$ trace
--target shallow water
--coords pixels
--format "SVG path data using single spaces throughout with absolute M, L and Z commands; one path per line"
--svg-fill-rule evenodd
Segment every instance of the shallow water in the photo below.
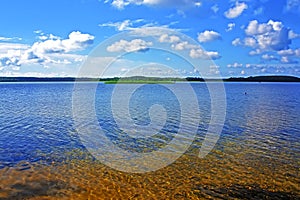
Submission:
M 300 84 L 284 83 L 225 83 L 227 103 L 226 120 L 219 141 L 209 155 L 201 159 L 197 156 L 210 120 L 210 96 L 204 83 L 192 83 L 199 102 L 201 120 L 195 140 L 186 153 L 170 165 L 157 171 L 139 174 L 121 172 L 108 167 L 95 159 L 86 149 L 77 134 L 72 115 L 72 101 L 73 83 L 67 83 L 13 83 L 7 84 L 1 83 L 0 88 L 0 199 L 103 199 L 107 198 L 124 199 L 236 199 L 300 199 L 299 175 L 300 163 Z M 147 125 L 150 119 L 148 112 L 151 105 L 159 104 L 165 107 L 167 114 L 167 119 L 163 129 L 156 135 L 149 139 L 135 140 L 123 134 L 117 126 L 110 105 L 114 85 L 98 84 L 95 108 L 99 124 L 114 143 L 124 149 L 137 152 L 150 152 L 162 147 L 172 140 L 178 129 L 180 121 L 180 103 L 172 93 L 160 85 L 144 85 L 132 95 L 129 107 L 132 119 L 138 124 Z M 82 95 L 88 92 L 89 84 L 84 82 L 86 88 L 82 91 Z M 174 84 L 179 88 L 184 85 Z

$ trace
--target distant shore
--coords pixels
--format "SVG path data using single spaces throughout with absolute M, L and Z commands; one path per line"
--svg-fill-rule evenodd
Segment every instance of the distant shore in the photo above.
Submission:
M 210 78 L 189 77 L 183 78 L 175 78 L 169 77 L 165 78 L 159 77 L 151 77 L 136 76 L 132 77 L 125 77 L 119 78 L 121 77 L 105 78 L 86 78 L 64 77 L 0 77 L 0 82 L 76 82 L 103 82 L 107 84 L 120 84 L 118 83 L 127 84 L 133 83 L 150 84 L 164 84 L 180 82 L 300 82 L 300 78 L 292 76 L 261 76 L 239 77 L 234 77 L 218 79 Z

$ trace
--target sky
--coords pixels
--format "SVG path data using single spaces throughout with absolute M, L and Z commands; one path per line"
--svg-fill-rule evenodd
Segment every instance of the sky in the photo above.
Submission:
M 107 72 L 107 76 L 120 76 L 129 75 L 134 66 L 142 66 L 155 71 L 161 66 L 188 76 L 197 76 L 200 66 L 196 70 L 186 66 L 194 59 L 209 60 L 210 65 L 207 70 L 200 73 L 201 76 L 239 77 L 261 75 L 290 75 L 300 77 L 300 0 L 247 0 L 241 1 L 227 0 L 94 0 L 2 0 L 1 4 L 0 21 L 0 76 L 28 76 L 51 77 L 77 76 L 81 69 L 86 65 L 88 58 L 92 57 L 99 60 L 98 64 L 92 67 L 102 70 L 113 56 L 118 58 Z M 159 51 L 157 47 L 165 49 Z

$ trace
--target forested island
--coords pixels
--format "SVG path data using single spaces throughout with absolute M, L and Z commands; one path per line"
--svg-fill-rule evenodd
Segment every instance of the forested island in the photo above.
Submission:
M 239 77 L 234 77 L 219 79 L 214 79 L 195 77 L 180 78 L 164 77 L 153 77 L 135 76 L 133 77 L 125 77 L 119 78 L 121 77 L 105 78 L 86 78 L 64 77 L 0 77 L 0 82 L 76 82 L 74 81 L 83 82 L 103 82 L 108 84 L 125 83 L 151 83 L 155 84 L 156 83 L 161 84 L 165 83 L 186 82 L 205 82 L 209 81 L 214 82 L 268 82 L 300 82 L 300 78 L 292 76 L 261 76 Z

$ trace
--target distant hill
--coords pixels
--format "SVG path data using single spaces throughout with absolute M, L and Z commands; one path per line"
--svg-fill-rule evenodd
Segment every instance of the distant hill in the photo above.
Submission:
M 233 78 L 224 79 L 224 81 L 229 82 L 300 82 L 300 78 L 291 76 L 253 76 L 255 77 L 249 76 L 251 77 L 243 78 L 244 77 L 238 78 Z
M 169 78 L 155 77 L 151 77 L 136 76 L 132 77 L 128 77 L 122 78 L 117 77 L 111 78 L 100 78 L 102 79 L 94 78 L 86 78 L 64 77 L 0 77 L 0 82 L 68 82 L 81 81 L 85 82 L 96 81 L 100 81 L 110 83 L 164 83 L 188 81 L 195 82 L 213 81 L 236 82 L 300 82 L 300 78 L 292 76 L 265 76 L 235 77 L 220 79 L 205 79 L 197 77 L 177 78 L 167 77 Z

